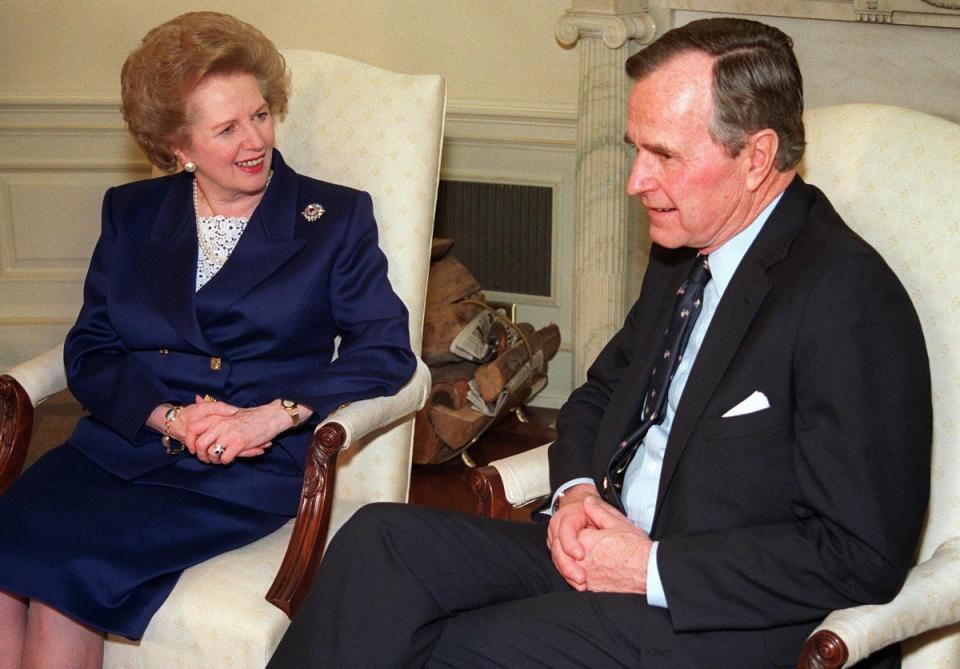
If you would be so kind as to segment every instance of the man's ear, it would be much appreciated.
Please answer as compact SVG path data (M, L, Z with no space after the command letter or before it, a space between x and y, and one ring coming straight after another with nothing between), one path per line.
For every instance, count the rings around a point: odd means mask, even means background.
M746 183L747 189L754 192L767 178L774 166L777 152L779 147L779 138L775 131L769 128L760 130L748 136L743 151L748 162L747 166Z

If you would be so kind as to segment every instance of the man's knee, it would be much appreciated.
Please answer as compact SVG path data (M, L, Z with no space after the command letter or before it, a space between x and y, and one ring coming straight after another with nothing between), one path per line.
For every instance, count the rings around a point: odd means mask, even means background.
M417 508L405 504L386 502L376 502L364 506L357 510L336 533L331 540L328 553L335 553L341 550L353 551L358 550L367 550L381 545L386 541L389 545L391 536L401 536L418 523L413 518Z
M393 518L403 515L405 509L410 508L405 504L386 502L374 502L360 507L348 520L340 531L354 532L378 527L384 523L391 523Z

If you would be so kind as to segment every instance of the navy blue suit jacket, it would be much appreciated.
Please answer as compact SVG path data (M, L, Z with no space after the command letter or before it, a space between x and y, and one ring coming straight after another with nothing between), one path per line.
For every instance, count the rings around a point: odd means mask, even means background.
M91 415L80 422L68 442L116 476L180 486L265 511L294 515L313 424L344 402L395 393L411 377L416 361L409 347L407 310L388 283L386 258L379 249L371 199L366 193L297 175L274 150L272 180L228 262L200 291L194 291L198 250L191 176L183 173L111 188L104 197L101 235L94 252L85 285L83 308L65 343L65 358L69 388ZM239 460L227 467L205 465L188 453L172 457L163 450L158 433L144 426L151 411L162 402L192 403L196 394L207 394L240 407L262 405L282 396L315 409L309 423L279 435L265 456ZM312 223L301 214L312 203L323 205L325 213ZM337 359L332 361L336 335L341 337Z
M653 659L669 649L676 667L721 666L713 657L744 658L757 651L778 666L795 666L802 641L830 610L888 600L898 591L913 556L927 503L932 422L928 360L919 321L906 291L880 256L845 225L822 192L795 177L730 281L698 354L676 412L664 457L651 536L660 542L657 561L670 610L647 607L640 625L642 640ZM553 487L576 477L590 476L601 486L606 464L619 443L637 424L650 370L677 293L694 260L695 250L653 247L641 294L623 326L589 370L587 382L573 393L558 417L558 438L549 452ZM729 418L723 415L755 391L763 392L771 403L769 409ZM892 666L875 657L866 666ZM734 666L761 666L748 660Z

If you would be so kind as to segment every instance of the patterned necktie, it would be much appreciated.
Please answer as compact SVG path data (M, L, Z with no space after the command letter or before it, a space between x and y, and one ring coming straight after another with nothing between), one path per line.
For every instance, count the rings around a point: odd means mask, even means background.
M650 375L642 410L642 421L639 427L623 440L609 462L603 482L603 493L607 501L623 511L621 492L626 471L650 427L663 421L670 384L678 367L695 323L702 309L704 289L711 276L707 256L698 255L687 279L678 291L673 315L665 332L662 345L662 358L656 361Z

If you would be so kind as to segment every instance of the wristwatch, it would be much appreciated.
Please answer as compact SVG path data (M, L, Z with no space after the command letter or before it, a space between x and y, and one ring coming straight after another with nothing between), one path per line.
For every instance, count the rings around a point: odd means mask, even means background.
M293 426L297 426L300 422L299 409L298 403L292 400L286 399L281 399L280 402L283 409L287 412L291 419Z

